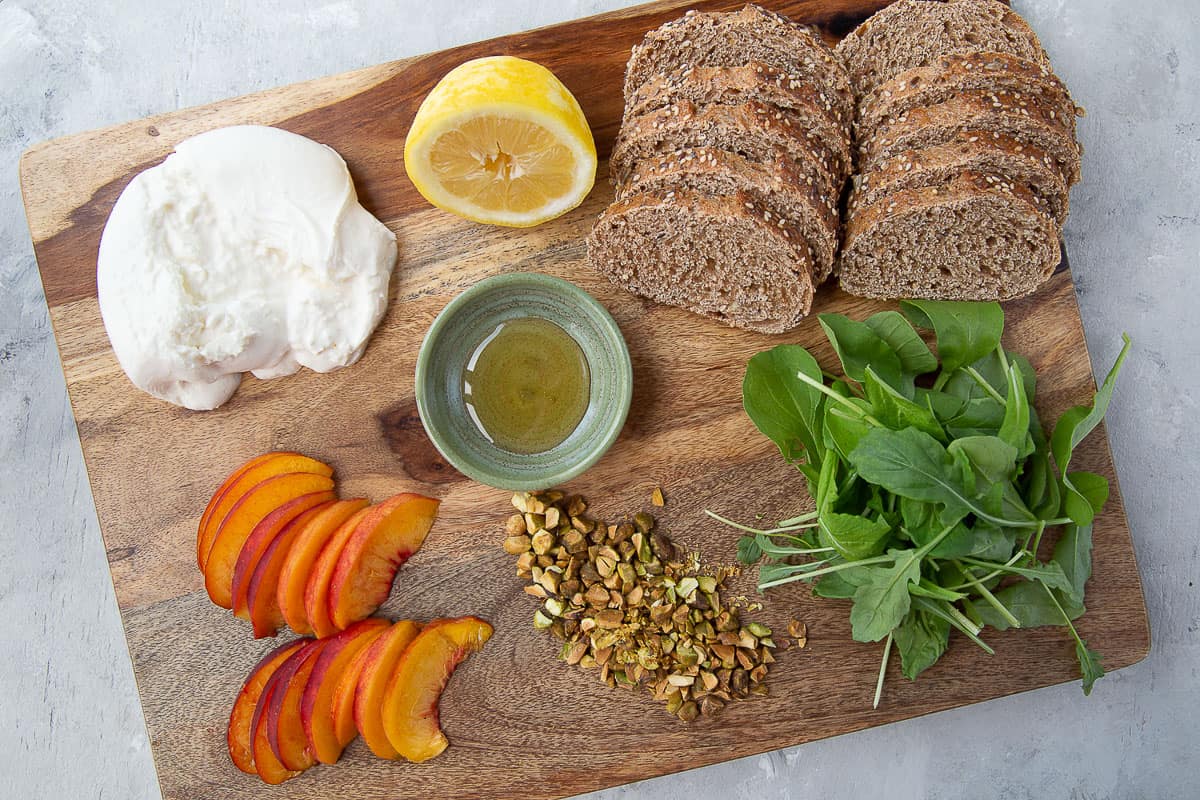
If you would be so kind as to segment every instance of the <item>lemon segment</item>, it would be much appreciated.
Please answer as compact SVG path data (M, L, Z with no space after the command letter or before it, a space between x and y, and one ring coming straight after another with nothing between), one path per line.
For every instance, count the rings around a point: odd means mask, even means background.
M548 69L533 62L509 56L496 56L466 62L448 73L424 99L414 119L405 144L405 164L408 175L420 193L436 207L478 222L515 227L529 227L554 218L580 205L594 185L597 160L592 132L576 99Z

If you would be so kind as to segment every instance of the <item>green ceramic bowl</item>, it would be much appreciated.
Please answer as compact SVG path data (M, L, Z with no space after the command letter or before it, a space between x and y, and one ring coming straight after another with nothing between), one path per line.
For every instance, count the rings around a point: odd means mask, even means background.
M447 461L467 477L494 487L518 492L557 486L579 475L601 458L618 436L631 405L632 369L627 346L613 318L594 298L570 282L539 273L514 273L491 277L467 289L448 304L431 325L418 354L415 387L418 410L428 436ZM579 425L567 439L550 450L535 454L518 454L502 450L486 438L468 415L462 388L463 369L471 353L484 338L503 322L529 316L541 317L562 327L580 346L588 362L590 377L589 405Z

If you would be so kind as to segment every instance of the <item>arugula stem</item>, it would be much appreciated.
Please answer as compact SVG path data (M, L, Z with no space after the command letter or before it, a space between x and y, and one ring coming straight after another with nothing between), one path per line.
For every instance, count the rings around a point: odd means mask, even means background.
M785 534L794 531L815 528L816 524L807 524L783 527L783 526L772 529L762 530L743 525L733 521L705 508L705 513L712 518L717 520L729 526L749 533L770 535Z
M1079 635L1069 616L1058 600L1053 591L1045 584L1041 584L1062 616L1065 624L1069 629L1072 636L1079 647L1086 650L1086 646L1082 639Z
M1008 374L1009 368L1009 362L1005 351L1002 344L998 342L996 348L996 352L1003 368L1004 372Z
M818 511L812 511L798 516L777 522L777 527L781 529L786 527L803 523L818 517Z
M945 620L990 655L994 655L996 651L979 638L978 633L983 629L976 625L952 605L947 603L944 608L939 604L925 598L916 597L913 601L917 606Z
M799 580L807 581L819 576L858 566L867 566L894 561L895 556L880 556L872 558L840 563L835 565L778 579L765 583L760 583L758 587L760 591L765 589ZM828 563L829 562L812 562L813 564ZM798 567L806 567L811 565L805 564Z
M1044 523L1038 526L1031 548L1028 548L1033 559L1036 559L1042 537L1045 530L1046 524Z
M999 576L1005 572L1007 568L1013 566L1020 560L1027 555L1027 551L1023 549L1015 554L1008 562L982 577L976 579L981 583L985 583ZM973 587L972 583L965 583L946 588L952 591L957 591L963 589Z
M912 595L944 600L951 602L955 602L966 597L964 594L939 586L924 578L922 578L920 582L909 587L909 591Z
M995 388L972 366L968 366L963 368L989 396L1004 407L1008 406L1005 398L997 392Z
M939 391L942 389L952 376L952 372L948 372L943 369L935 380L931 391Z
M893 639L893 634L889 633L886 640L873 701L872 709L877 709L880 701L887 666L890 655Z
M953 562L968 579L975 590L1014 628L1021 628L1020 622L978 579L972 572L957 561Z
M803 382L825 394L840 404L854 411L858 418L866 421L876 427L885 427L880 421L853 403L847 398L835 392L824 384L811 378L802 372L797 372L797 377Z

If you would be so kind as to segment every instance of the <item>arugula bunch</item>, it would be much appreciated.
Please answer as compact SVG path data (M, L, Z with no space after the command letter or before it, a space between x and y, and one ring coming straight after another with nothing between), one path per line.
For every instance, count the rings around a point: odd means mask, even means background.
M1047 437L1034 407L1036 376L1028 360L1001 347L1004 316L999 304L912 300L858 322L838 313L818 317L845 374L826 373L808 351L797 345L781 345L750 359L743 384L743 407L758 428L806 478L816 510L762 531L707 513L748 533L738 542L738 558L748 565L766 557L759 571L759 590L795 581L811 581L818 596L851 600L850 620L855 641L886 642L874 700L877 705L891 648L899 650L904 675L912 680L942 657L953 628L990 654L995 651L980 637L986 625L998 629L1065 625L1075 642L1085 696L1104 673L1098 654L1087 647L1072 623L1084 613L1084 589L1091 572L1092 523L1108 499L1108 481L1098 474L1069 470L1073 450L1104 418L1129 339L1090 405L1068 409ZM1038 556L1044 533L1052 526L1065 526L1048 561ZM914 327L934 332L937 358Z

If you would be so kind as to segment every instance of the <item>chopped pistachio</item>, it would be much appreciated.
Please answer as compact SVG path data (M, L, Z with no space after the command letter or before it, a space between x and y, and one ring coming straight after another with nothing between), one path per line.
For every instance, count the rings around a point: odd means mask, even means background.
M657 507L661 507L665 506L665 498L662 490L660 487L656 487L652 492L651 497L652 504Z

